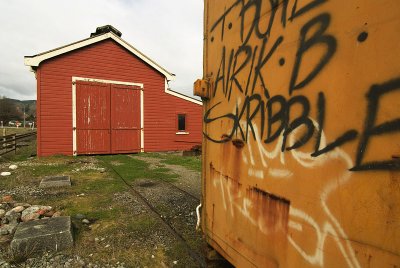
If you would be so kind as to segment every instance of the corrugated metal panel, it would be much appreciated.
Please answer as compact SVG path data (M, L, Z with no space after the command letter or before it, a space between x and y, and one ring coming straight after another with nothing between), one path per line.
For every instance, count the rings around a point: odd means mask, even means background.
M165 85L164 77L159 73L117 44L111 40L106 40L60 56L41 63L37 71L38 75L38 119L39 126L38 139L38 155L41 156L61 153L72 155L72 76L109 80L132 82L144 84L144 147L146 151L161 151L183 149L188 149L193 145L189 142L175 142L176 135L175 122L175 109L185 110L189 113L199 113L192 118L200 121L193 123L188 136L191 141L201 142L201 106L197 105L164 93ZM53 137L67 141L64 143L56 142Z
M400 9L398 0L367 1L281 0L272 1L230 0L223 1L205 0L204 79L210 90L203 91L210 98L204 103L203 190L203 228L208 242L237 267L400 267L400 67Z

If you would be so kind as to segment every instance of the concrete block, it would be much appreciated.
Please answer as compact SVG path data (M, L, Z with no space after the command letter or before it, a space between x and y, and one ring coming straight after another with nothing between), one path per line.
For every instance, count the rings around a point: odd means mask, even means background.
M73 247L73 241L71 221L69 215L60 217L37 220L38 221L23 222L19 224L11 242L11 249L14 255L27 257L39 254L45 251L52 252L68 249Z
M71 185L71 181L69 176L50 176L43 178L39 186L41 188L62 187L70 187Z

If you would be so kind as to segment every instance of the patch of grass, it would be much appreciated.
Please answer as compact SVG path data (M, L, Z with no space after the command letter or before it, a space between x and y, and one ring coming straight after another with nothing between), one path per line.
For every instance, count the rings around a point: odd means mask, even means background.
M163 160L161 162L166 164L177 165L183 166L191 170L201 172L201 159L200 157L192 156L184 156L186 157L175 155L167 155L167 157Z
M27 128L5 127L4 128L0 128L0 136L15 134L19 135L22 134L29 133L37 130L35 129Z
M172 180L178 177L178 175L169 173L170 170L166 168L159 168L151 169L149 164L144 161L130 157L127 155L115 155L113 156L101 156L97 157L102 161L109 167L113 169L121 175L125 180L130 181L143 178L155 179ZM112 161L117 161L119 165L112 165Z
M44 164L45 165L39 165L32 167L31 172L32 176L36 177L40 177L58 175L62 175L68 171L70 172L71 170L71 168L65 164L48 165Z
M151 153L141 153L140 156L144 157L157 158L162 159L161 163L175 165L179 165L187 168L191 170L201 172L201 157L199 156L182 156L175 153L155 153L149 152Z
M157 158L165 158L165 154L153 152L147 152L143 153L138 154L142 157Z
M107 193L123 191L126 187L122 181L114 178L108 178L110 179L95 180L91 180L84 183L83 183L81 187L82 191L92 192L101 193Z
M157 220L153 217L149 215L144 214L137 217L136 217L135 221L131 222L127 225L127 229L129 232L138 233L143 233L141 232L150 233L159 224Z
M13 151L6 154L0 157L0 163L3 162L17 162L24 161L31 157L32 155L36 155L36 137L35 136L28 138L22 142L29 144L26 146L18 147L15 154Z

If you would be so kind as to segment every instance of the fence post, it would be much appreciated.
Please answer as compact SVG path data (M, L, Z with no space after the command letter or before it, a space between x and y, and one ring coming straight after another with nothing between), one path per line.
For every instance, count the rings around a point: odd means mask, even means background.
M13 137L14 151L16 155L17 146L16 139L16 134L14 134Z
M6 139L4 136L2 140L3 140L3 143L0 150L3 151L4 149L4 152L7 151L6 144Z

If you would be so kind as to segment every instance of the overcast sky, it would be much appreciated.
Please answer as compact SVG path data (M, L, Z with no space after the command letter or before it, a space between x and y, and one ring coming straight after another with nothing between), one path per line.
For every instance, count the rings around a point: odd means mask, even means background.
M0 95L21 100L36 99L36 81L34 75L24 64L24 56L33 55L86 38L99 26L110 24L122 32L122 38L150 58L170 72L176 74L175 81L170 83L171 89L192 96L193 81L202 76L203 0L57 0L18 0L6 1L2 0L0 4L1 15L0 20Z

